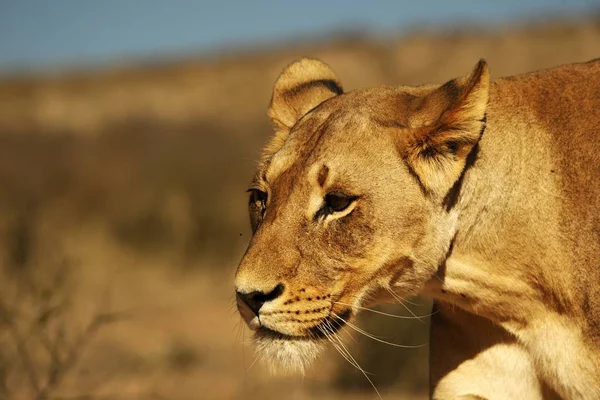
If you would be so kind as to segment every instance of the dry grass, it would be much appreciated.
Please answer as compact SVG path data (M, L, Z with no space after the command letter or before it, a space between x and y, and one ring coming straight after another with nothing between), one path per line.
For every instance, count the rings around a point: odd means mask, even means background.
M270 377L242 341L248 338L232 305L232 276L249 237L245 191L259 150L270 132L265 113L272 82L285 63L306 54L323 58L338 71L347 89L386 83L412 84L443 80L466 73L481 56L488 59L494 77L597 57L600 53L600 23L597 17L583 20L508 27L490 32L455 31L450 33L418 32L407 36L377 40L357 37L207 59L192 59L181 63L80 72L49 77L7 78L0 84L0 265L3 274L0 283L0 398L47 398L186 399L280 399L283 392L290 399L338 399L342 390L349 400L376 398L367 381L331 351L304 377ZM347 341L365 369L371 372L384 398L417 398L426 396L426 349L410 350L394 349L356 337ZM399 343L420 343L426 340L426 324L364 314L361 326ZM93 321L102 314L127 317L99 325ZM64 281L54 281L55 272L67 269ZM59 305L59 311L39 322L40 316ZM24 282L37 289L16 291ZM415 312L427 314L427 306L414 308Z

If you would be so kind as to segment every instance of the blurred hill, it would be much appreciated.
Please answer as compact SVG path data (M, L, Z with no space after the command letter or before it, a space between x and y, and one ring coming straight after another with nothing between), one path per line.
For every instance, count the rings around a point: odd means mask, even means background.
M467 73L481 57L488 59L493 78L600 57L600 17L522 23L486 29L462 27L417 31L394 37L372 37L360 34L340 35L320 41L283 44L276 48L261 48L195 58L31 76L0 76L0 279L0 306L11 300L2 294L13 293L23 275L46 278L45 270L68 268L78 289L68 292L70 303L77 305L61 328L74 332L89 315L89 309L108 288L111 309L137 310L133 319L100 335L55 392L70 398L84 398L92 392L107 398L138 398L235 399L252 392L260 399L278 399L283 388L295 398L336 398L342 389L353 392L349 399L376 398L366 379L328 353L317 372L307 375L303 385L300 379L267 376L259 365L248 371L253 355L244 364L242 346L234 346L236 315L231 313L231 277L249 238L245 190L253 171L256 156L271 132L266 114L273 82L286 64L304 55L323 59L338 73L347 90L382 84L415 84L444 81ZM385 396L417 398L427 392L426 350L401 351L359 340L354 349ZM0 358L0 398L10 398L8 387L18 387L13 398L27 398L27 380L14 344L0 323L0 347L7 353ZM426 341L426 324L391 323L367 315L369 330L408 345ZM426 314L428 308L414 308L417 313ZM401 307L392 312L407 313ZM18 290L11 299L20 299Z
M431 31L416 32L395 38L373 38L359 34L308 43L282 45L276 49L261 49L205 58L191 58L185 61L134 66L102 70L65 73L50 77L8 78L0 81L0 132L29 132L33 130L81 135L88 135L109 130L117 126L140 120L160 123L179 124L195 121L210 122L239 132L241 124L257 123L263 120L273 81L286 64L304 54L324 59L334 67L348 89L381 84L417 84L429 81L440 82L465 73L480 58L487 58L494 76L509 75L569 62L583 61L599 56L600 17L596 16L582 21L558 21L510 26L492 30L456 28L441 32Z

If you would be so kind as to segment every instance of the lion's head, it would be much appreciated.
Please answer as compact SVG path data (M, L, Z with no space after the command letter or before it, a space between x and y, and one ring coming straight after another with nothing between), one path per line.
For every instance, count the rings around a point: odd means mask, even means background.
M249 208L253 237L237 271L235 283L239 312L255 333L258 352L289 368L302 368L315 356L327 337L344 326L362 305L381 300L389 290L402 295L416 294L435 273L446 255L456 230L456 215L451 206L454 189L483 131L488 96L489 74L485 61L480 61L471 74L442 85L415 87L381 87L344 93L337 77L327 65L315 59L303 59L288 66L275 83L269 115L275 127L275 136L267 146L250 188Z

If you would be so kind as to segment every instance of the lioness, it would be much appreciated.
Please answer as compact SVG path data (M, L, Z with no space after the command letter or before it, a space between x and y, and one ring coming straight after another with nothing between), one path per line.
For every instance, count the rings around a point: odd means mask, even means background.
M365 305L384 300L388 289L401 296L421 294L435 299L431 331L431 396L435 399L538 399L545 398L600 399L600 60L490 81L487 63L481 60L469 75L440 84L415 87L380 87L344 93L337 77L325 63L312 59L303 59L288 66L276 81L269 112L276 134L267 146L251 186L249 206L253 237L236 273L235 286L240 313L254 332L258 351L287 367L303 368L338 330Z

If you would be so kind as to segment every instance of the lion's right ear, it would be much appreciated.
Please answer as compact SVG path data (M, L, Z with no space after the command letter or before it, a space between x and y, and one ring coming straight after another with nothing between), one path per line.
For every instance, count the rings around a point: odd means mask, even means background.
M485 127L486 111L489 97L490 77L488 66L484 60L480 60L471 73L467 76L450 81L423 97L413 99L413 111L409 121L414 133L404 151L404 157L426 191L439 199L444 197L460 177L466 165L468 156L479 141Z
M326 100L343 93L342 87L337 76L329 66L323 62L315 59L304 58L287 66L280 75L275 83L268 114L275 127L278 142L283 143L291 129L301 117Z

